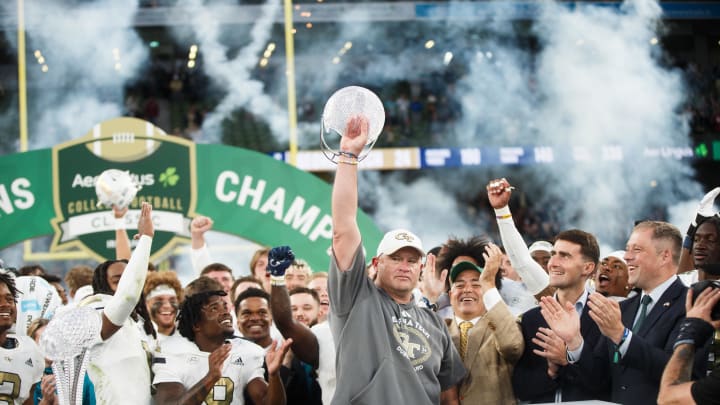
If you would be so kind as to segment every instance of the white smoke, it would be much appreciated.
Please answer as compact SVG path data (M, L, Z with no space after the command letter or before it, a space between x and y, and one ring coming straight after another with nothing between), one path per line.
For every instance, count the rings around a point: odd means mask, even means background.
M263 82L252 77L251 73L256 66L271 36L273 24L276 17L282 8L279 0L268 0L261 8L259 17L252 26L249 35L249 43L243 46L236 56L230 58L228 46L223 43L223 32L219 16L223 11L222 4L206 5L200 0L178 1L178 7L189 7L194 15L190 22L190 29L196 38L205 71L216 84L227 90L222 100L206 118L203 123L203 142L220 143L221 123L239 108L244 108L269 125L273 134L279 139L287 139L288 128L287 110L281 106L282 99L277 99L266 93ZM178 32L177 35L187 35L187 32Z
M491 144L499 146L536 145L553 146L555 163L535 166L525 171L529 176L519 180L533 197L544 196L544 209L557 212L563 228L578 227L594 233L611 245L621 247L635 220L647 218L653 208L665 207L687 197L701 195L701 188L691 178L692 172L688 164L677 160L645 156L646 147L658 149L664 146L687 146L689 142L687 118L681 114L685 96L682 73L659 65L657 40L660 9L656 2L649 0L630 0L618 11L607 7L585 6L572 10L556 3L545 2L533 28L541 48L536 54L508 45L508 41L491 41L476 51L470 72L459 87L463 93L463 124L459 133L461 142L475 146ZM582 161L572 162L578 156Z
M31 149L47 147L81 136L90 130L95 123L121 115L123 110L123 95L125 83L136 76L139 67L147 61L147 50L133 28L133 18L137 9L137 3L108 0L99 0L92 3L64 2L25 2L26 41L27 45L28 107L30 112L28 140ZM16 2L5 2L2 7L7 14L15 15ZM36 50L40 52L48 68L47 72L43 73L35 55Z

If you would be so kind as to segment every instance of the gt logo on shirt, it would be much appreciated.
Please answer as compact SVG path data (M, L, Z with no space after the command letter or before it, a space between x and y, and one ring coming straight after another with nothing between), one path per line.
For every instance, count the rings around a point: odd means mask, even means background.
M229 405L233 400L234 382L230 378L226 377L221 377L215 384L212 389L208 394L205 400L205 404L210 405Z

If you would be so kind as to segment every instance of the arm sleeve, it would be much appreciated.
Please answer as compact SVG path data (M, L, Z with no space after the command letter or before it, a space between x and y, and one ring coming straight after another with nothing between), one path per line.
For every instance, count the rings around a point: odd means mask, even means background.
M515 226L512 217L506 218L498 218L497 221L499 231L503 245L513 266L530 292L535 295L543 291L549 285L549 277L539 264L533 260L527 247L522 237ZM498 217L511 214L507 206L494 211Z
M104 309L104 314L114 325L121 326L130 315L137 304L144 286L147 273L152 238L146 235L142 235L122 275L116 291L112 298Z
M208 265L212 263L212 259L209 250L206 243L201 248L197 249L191 249L191 260L193 268L196 274L200 274L203 269Z

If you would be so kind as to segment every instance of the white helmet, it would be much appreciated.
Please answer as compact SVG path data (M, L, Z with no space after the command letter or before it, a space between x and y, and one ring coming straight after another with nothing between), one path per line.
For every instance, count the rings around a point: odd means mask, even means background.
M109 208L114 205L120 208L125 208L131 203L137 192L140 188L132 179L128 171L123 171L116 169L108 169L101 173L97 180L95 187L96 193L98 200L98 206L102 205Z

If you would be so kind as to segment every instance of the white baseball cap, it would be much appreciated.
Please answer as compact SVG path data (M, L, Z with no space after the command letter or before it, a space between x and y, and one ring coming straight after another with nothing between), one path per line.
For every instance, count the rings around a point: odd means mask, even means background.
M406 247L410 247L416 249L424 258L425 254L421 239L416 235L409 231L404 229L396 229L386 233L377 248L377 256L383 255L389 255L394 253L400 249Z
M553 245L549 242L542 240L532 243L529 247L529 252L532 253L536 251L545 251L549 253L553 252L552 251Z
M627 264L624 258L624 256L626 252L623 250L619 250L610 253L603 258L610 257L614 257L618 259L624 263Z

